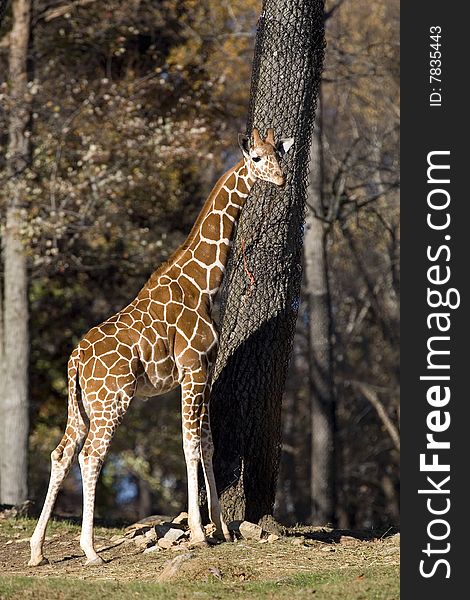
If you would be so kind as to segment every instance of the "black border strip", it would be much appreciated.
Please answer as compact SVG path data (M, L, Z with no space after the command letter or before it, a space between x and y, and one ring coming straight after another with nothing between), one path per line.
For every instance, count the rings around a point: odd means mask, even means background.
M427 600L464 597L467 554L466 547L467 507L470 503L466 491L469 482L467 461L470 441L469 395L466 388L465 373L470 371L467 336L470 331L468 318L469 270L470 255L465 241L470 237L466 216L470 198L466 178L470 168L467 164L468 112L464 108L468 75L466 42L468 25L462 13L464 5L429 0L425 3L409 2L401 4L401 116L401 145L402 299L401 396L402 472L401 597L406 600L423 597ZM430 82L430 30L432 26L440 26L441 82ZM428 307L427 287L445 292L453 287L460 293L460 308ZM450 164L450 183L427 182L428 154L434 151L450 151L449 155L434 155L432 161ZM444 426L447 411L451 420L448 429L435 435L435 439L450 442L450 449L426 450L428 427ZM432 347L450 350L450 355L432 356L434 364L450 364L450 369L429 369L427 343L430 337L440 335L451 339L431 342ZM428 194L433 189L445 189L450 197L449 208L439 211L428 208ZM423 472L420 468L420 454L426 453L426 463L431 462L434 451L440 464L450 464L450 471ZM440 395L447 384L451 395L449 402L439 407L439 393L435 393L436 406L431 406L427 398L427 389L440 385ZM451 326L448 332L438 332L436 319L431 318L431 330L426 319L433 312L449 313ZM435 224L448 212L451 220L447 229L434 230L426 223L430 211ZM433 285L428 281L428 268L438 264L440 269L431 271L430 276L443 278L451 268L449 283ZM426 480L429 475L441 490L449 489L449 493L419 494L418 489L433 490L433 484ZM429 99L432 88L442 94L441 106L430 106ZM446 180L445 171L433 170L430 178ZM420 380L420 376L449 376L451 380ZM437 191L431 198L444 203L447 193ZM427 247L435 258L440 247L448 246L451 256L444 248L433 261L427 257ZM429 506L435 511L449 509L442 515L430 515ZM449 535L445 523L430 524L433 519L441 519L449 524ZM434 574L426 578L419 573L422 560L422 571ZM433 534L443 540L430 540L428 527ZM427 421L428 414L437 409L439 413ZM444 326L446 317L439 322ZM451 479L442 483L449 474ZM456 293L450 296L455 301Z

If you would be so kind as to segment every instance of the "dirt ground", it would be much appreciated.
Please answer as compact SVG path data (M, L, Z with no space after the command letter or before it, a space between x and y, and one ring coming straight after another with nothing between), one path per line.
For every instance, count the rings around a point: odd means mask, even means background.
M95 537L98 551L107 562L104 566L84 567L84 558L79 546L79 526L66 521L53 521L49 526L44 552L51 563L40 567L28 568L29 542L35 523L28 519L0 520L0 598L20 598L19 581L31 586L31 579L58 578L69 580L112 582L159 582L159 576L172 559L179 555L185 556L172 580L181 583L184 589L189 584L216 582L232 583L259 582L281 582L294 576L300 581L304 577L305 590L310 588L309 577L320 574L331 576L333 582L345 580L345 591L349 582L362 589L362 582L372 585L366 595L347 594L348 598L398 598L399 535L374 536L333 530L303 527L291 529L274 541L260 540L239 540L233 543L222 543L213 547L190 549L181 545L145 554L130 538L122 542L123 529L97 527ZM385 588L378 584L382 573L386 581ZM315 597L335 598L343 596L320 595ZM261 594L256 597L285 597ZM5 584L2 592L1 579L6 577ZM226 597L222 594L210 597Z

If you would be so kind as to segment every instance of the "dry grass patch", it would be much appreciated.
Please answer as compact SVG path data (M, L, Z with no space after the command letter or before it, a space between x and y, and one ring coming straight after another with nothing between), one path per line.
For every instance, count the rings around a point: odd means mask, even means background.
M103 597L104 590L116 600L134 598L225 598L236 594L237 598L283 598L298 597L333 598L398 599L399 535L365 541L343 533L311 528L297 528L275 541L244 541L191 550L191 557L180 563L173 581L158 584L158 577L169 560L188 551L178 547L145 554L130 541L114 546L111 538L122 535L123 529L96 527L96 545L103 547L102 556L108 562L104 566L84 568L84 556L79 547L80 526L67 522L53 521L48 531L45 552L51 563L31 570L26 565L29 555L29 539L36 522L26 519L0 521L0 598L74 599Z

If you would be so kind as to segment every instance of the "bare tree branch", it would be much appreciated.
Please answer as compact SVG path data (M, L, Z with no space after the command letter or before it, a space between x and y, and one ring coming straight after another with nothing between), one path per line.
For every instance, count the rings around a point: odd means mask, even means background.
M341 6L344 2L346 0L338 0L330 9L325 11L324 17L325 21L326 21L331 18L334 14Z
M73 10L80 7L86 6L90 4L95 2L97 0L76 0L59 6L51 7L53 8L47 7L45 10L38 14L35 21L37 22L42 19L46 22L49 22L57 18L62 17Z
M373 387L365 383L357 381L350 381L350 383L358 389L361 393L370 403L373 406L392 440L396 449L400 452L400 435L398 429L390 418L385 408L381 402L377 393Z

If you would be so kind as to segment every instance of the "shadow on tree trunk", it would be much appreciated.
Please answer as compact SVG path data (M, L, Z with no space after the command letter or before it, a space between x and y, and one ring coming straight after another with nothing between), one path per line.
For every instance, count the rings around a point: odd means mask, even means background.
M222 498L223 508L228 520L243 519L256 522L273 511L281 447L280 417L282 393L286 377L285 358L290 349L280 342L291 343L290 324L295 317L292 311L286 311L265 322L244 341L229 358L224 368L212 386L215 400L211 406L211 414L215 447L214 464L216 479Z

